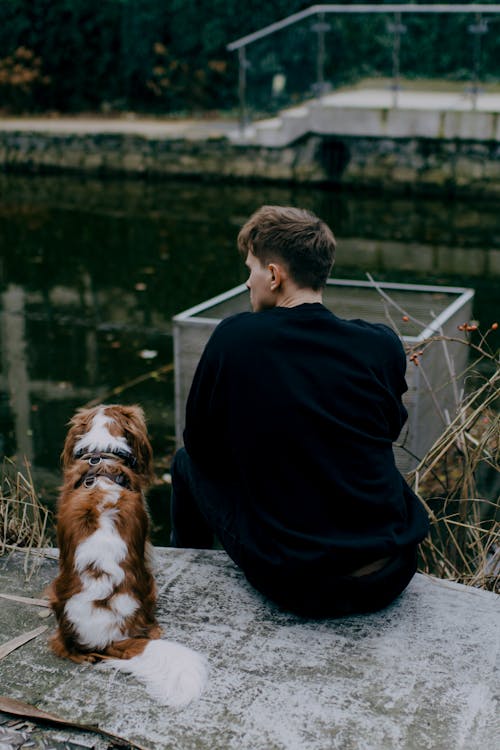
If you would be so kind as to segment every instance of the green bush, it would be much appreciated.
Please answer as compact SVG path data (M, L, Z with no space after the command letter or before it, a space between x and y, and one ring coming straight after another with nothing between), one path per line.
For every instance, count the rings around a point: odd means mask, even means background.
M267 3L243 3L232 0L213 0L209 3L198 0L0 0L0 110L14 112L49 110L65 112L138 110L164 113L233 108L237 105L237 55L226 50L228 42L312 5L299 0L273 0ZM402 75L409 76L470 78L473 39L466 29L475 17L417 15L403 18L408 30L403 39L401 55ZM386 28L387 17L374 15L356 16L328 16L325 74L336 86L367 75L388 75L391 71L391 37ZM269 82L265 75L270 66L287 72L291 86L296 79L315 76L313 18L281 37L276 35L248 50L256 53L249 77L262 82L262 101L269 95ZM481 67L485 78L498 79L500 71L500 41L494 27L482 38ZM20 50L30 52L32 58L16 59Z

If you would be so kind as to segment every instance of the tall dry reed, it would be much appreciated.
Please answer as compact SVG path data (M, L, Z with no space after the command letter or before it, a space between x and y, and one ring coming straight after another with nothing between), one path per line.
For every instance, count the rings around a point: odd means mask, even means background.
M27 461L21 471L12 460L4 459L0 481L0 556L20 549L25 553L24 566L24 571L27 577L31 576L40 558L39 549L51 546L50 534L51 520L49 511L40 502L34 486L29 465Z
M474 320L459 324L456 336L445 336L439 327L431 337L420 339L414 346L407 346L408 366L418 367L439 418L447 418L447 424L442 433L423 457L417 457L418 464L406 479L420 498L430 517L431 532L420 548L420 572L497 592L500 588L500 370L498 342L498 322L493 322L482 331ZM440 392L435 392L426 370L426 361L431 355L440 357L440 363L447 373L447 380L454 397L453 411L441 409ZM410 320L424 331L429 325L414 318L391 298L368 273L370 280L379 293L390 325L397 330L397 315L404 321ZM456 349L457 344L468 348L467 366L463 372L456 372L454 358L450 355L451 344Z
M470 392L459 407L454 418L408 478L428 511L431 521L431 533L421 547L420 571L500 593L500 415L498 409L500 397L500 369L497 365L495 370Z

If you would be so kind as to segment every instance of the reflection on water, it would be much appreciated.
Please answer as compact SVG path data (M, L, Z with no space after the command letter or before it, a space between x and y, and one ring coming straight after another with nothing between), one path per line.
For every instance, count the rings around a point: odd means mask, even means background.
M172 361L171 316L245 280L245 270L234 248L238 229L251 212L264 203L293 204L312 209L332 226L339 242L335 276L362 278L367 270L384 280L450 284L476 287L476 317L487 326L500 317L500 222L495 204L342 194L313 188L220 185L186 182L102 181L63 177L25 177L0 175L0 266L2 369L0 380L0 451L6 455L25 455L32 461L37 485L45 500L52 499L58 480L58 460L68 420L76 408L97 399L140 403L146 411L160 477L174 446L173 377L167 365ZM165 496L167 485L160 485L156 494Z

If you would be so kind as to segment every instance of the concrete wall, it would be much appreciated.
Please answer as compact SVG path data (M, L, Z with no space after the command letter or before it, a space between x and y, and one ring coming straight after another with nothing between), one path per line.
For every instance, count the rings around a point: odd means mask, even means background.
M407 139L308 135L283 148L233 144L224 137L195 140L122 134L62 134L31 132L4 131L0 133L0 169L35 173L61 171L94 174L116 174L183 177L208 179L285 182L340 185L350 187L426 193L443 193L493 197L500 195L500 142L412 138Z

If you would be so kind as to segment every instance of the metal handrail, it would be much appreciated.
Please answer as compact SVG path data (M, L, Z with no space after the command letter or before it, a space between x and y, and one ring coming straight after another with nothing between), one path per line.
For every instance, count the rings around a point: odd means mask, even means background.
M269 25L257 31L240 38L227 45L227 51L235 51L265 37L318 13L330 13L351 14L362 13L366 14L383 13L389 14L396 13L500 13L500 4L476 4L472 3L464 4L423 4L409 3L407 4L356 4L352 5L342 4L325 4L315 5L289 16L282 20Z
M403 27L401 23L401 14L420 13L439 14L476 14L476 24L468 29L476 35L475 58L479 56L480 36L486 29L482 16L486 14L500 14L500 4L473 3L463 4L424 4L408 3L406 4L322 4L314 5L234 41L227 45L227 51L238 51L239 67L238 85L240 108L240 126L243 132L246 125L246 70L248 66L246 58L246 47L255 42L316 14L323 18L326 13L347 14L394 14L395 20L392 31L394 35L393 68L393 89L394 93L393 106L397 108L399 84L399 58L400 34ZM320 54L324 46L324 31L318 23L318 81L320 85L320 95L323 85L323 61ZM475 79L472 87L473 107L475 109L478 91L478 77L477 64L475 60Z

